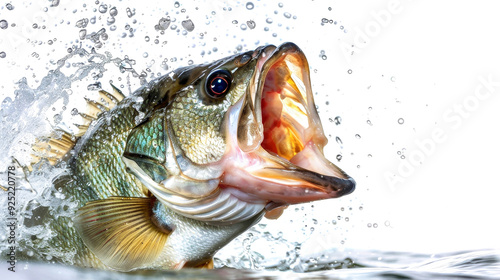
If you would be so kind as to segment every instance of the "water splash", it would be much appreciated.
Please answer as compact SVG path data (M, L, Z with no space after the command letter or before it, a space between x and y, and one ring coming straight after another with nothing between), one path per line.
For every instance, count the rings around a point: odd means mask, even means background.
M62 252L50 245L49 240L53 237L53 233L43 224L37 224L37 220L46 213L50 213L54 218L63 217L71 217L76 209L78 203L66 199L62 193L54 187L53 179L65 173L66 167L64 162L53 167L43 160L34 164L31 171L26 167L31 165L32 159L32 147L34 143L52 134L57 129L73 132L77 131L76 122L78 109L69 107L70 99L79 99L82 103L85 91L78 94L73 94L74 85L92 79L96 81L87 87L90 91L102 88L98 79L102 78L102 74L111 67L119 68L125 64L129 67L124 72L131 73L141 79L145 79L134 69L130 59L121 59L113 56L109 53L98 53L93 49L89 52L83 48L74 48L70 53L55 62L55 69L49 71L37 87L29 87L27 78L19 79L13 98L9 97L4 98L1 103L0 116L1 121L0 128L3 132L0 136L0 152L3 158L0 162L0 178L7 178L6 170L8 166L15 167L16 181L16 206L18 223L17 238L22 244L18 249L19 255L36 256L50 261L54 258L62 259L71 264L75 252ZM4 234L0 238L0 251L3 256L9 245L5 240ZM7 205L7 196L0 196L0 205ZM7 215L0 215L0 223L7 224ZM74 118L66 119L62 116L67 113ZM32 248L43 248L43 254ZM1 180L0 185L8 185Z

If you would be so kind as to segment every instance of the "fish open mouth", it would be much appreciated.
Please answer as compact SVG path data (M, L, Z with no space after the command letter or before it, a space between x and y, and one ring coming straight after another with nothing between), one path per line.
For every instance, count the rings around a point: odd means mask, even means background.
M222 178L221 185L238 189L235 195L244 200L265 200L277 205L284 205L343 196L352 192L355 187L355 181L323 155L323 148L327 142L313 99L307 59L301 50L294 43L286 43L278 47L270 46L255 50L254 55L257 59L257 70L246 94L229 112L229 135L234 138L229 141L232 151L231 161Z

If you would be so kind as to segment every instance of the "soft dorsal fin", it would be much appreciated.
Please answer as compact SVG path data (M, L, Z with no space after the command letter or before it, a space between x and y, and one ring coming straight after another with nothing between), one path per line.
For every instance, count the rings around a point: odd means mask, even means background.
M32 163L37 163L41 158L47 159L50 164L54 165L68 153L74 146L76 142L76 137L67 132L63 130L55 130L50 137L44 140L40 140L35 143L32 147L33 151L32 156ZM31 166L27 167L30 168Z
M155 260L161 252L170 233L170 229L159 227L153 222L152 201L150 198L112 197L103 200L93 201L88 203L77 211L77 215L74 219L74 224L77 231L85 243L89 248L103 263L112 268L122 271L129 271L133 269L142 267Z

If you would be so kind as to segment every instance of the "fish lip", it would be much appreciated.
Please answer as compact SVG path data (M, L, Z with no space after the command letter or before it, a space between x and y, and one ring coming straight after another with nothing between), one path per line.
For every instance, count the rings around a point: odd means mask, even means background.
M257 177L265 183L258 182L256 187L249 182L256 182L249 179L244 183L254 186L249 188L260 189L266 184L271 184L280 181L269 177L276 177L283 178L282 183L290 179L303 182L310 187L300 191L298 186L290 186L290 189L294 189L296 197L290 195L274 196L255 195L259 197L266 198L271 202L279 204L289 204L305 202L314 200L338 197L352 193L355 189L356 181L325 158L323 154L323 148L327 141L322 128L321 123L314 104L310 84L309 65L304 53L296 44L288 42L276 47L272 45L261 47L255 50L251 57L256 60L256 70L244 98L251 100L254 117L259 124L259 134L251 148L242 152L252 154L265 162L279 162L277 167L275 163L261 168L258 172L248 171L249 173L254 172L249 176ZM335 167L335 174L329 174L321 173L317 170L308 169L306 164L297 164L269 152L261 146L264 139L262 102L264 88L267 76L275 64L285 59L288 66L288 56L293 56L289 59L300 69L300 80L308 90L304 97L309 108L307 118L312 128L309 136L314 156L318 156L327 168L330 168L329 164ZM240 189L242 184L237 182L231 183L230 171L223 175L222 181ZM241 125L241 118L237 121ZM254 190L247 190L251 193ZM285 189L284 193L288 193Z

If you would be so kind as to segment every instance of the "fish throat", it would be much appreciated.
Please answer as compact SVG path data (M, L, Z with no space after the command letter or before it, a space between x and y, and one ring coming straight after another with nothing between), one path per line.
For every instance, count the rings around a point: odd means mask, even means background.
M304 84L296 74L292 72L288 66L292 64L285 58L280 61L273 64L266 75L262 93L261 105L263 130L263 139L261 146L268 152L283 158L289 160L304 149L306 139L305 138L304 132L309 126L307 115L307 104L304 98L305 88Z

